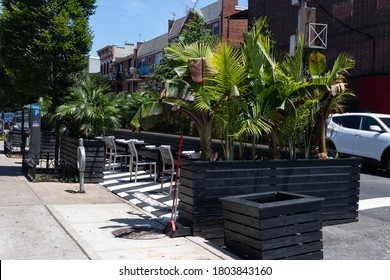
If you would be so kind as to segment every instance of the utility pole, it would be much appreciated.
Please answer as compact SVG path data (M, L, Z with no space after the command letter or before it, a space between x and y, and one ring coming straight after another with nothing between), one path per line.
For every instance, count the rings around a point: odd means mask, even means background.
M310 23L316 23L316 8L314 7L308 7L307 4L308 0L299 0L298 20L297 27L297 32L298 36L304 36L305 44L305 46L308 46L308 39L309 35L308 32L312 32L308 27L309 22ZM292 2L297 2L293 0Z
M327 24L321 24L316 22L316 7L308 7L307 4L310 0L291 0L291 5L299 8L298 13L297 30L297 34L290 37L290 54L295 50L297 36L303 36L304 42L305 47L309 48L326 49L327 47Z

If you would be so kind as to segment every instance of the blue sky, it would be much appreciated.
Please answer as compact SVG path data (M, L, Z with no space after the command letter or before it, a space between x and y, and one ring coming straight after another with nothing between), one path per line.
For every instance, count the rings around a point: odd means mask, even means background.
M90 18L90 25L93 31L94 36L93 45L90 55L97 57L96 51L108 45L124 46L125 41L131 43L135 43L140 40L147 41L163 34L167 33L168 23L171 14L175 12L175 18L177 19L185 15L188 8L192 8L195 4L190 0L97 0L97 6L96 13ZM197 7L201 8L214 2L217 0L198 0ZM239 0L239 5L247 7L247 0Z

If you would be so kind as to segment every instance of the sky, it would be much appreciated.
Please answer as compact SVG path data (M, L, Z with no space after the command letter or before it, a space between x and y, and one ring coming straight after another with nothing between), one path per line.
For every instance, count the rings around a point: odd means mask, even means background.
M195 6L193 0L96 0L97 9L95 13L90 19L90 26L93 32L94 37L92 49L89 54L94 57L98 57L96 51L108 45L116 45L122 48L127 40L128 43L135 43L138 41L147 41L166 33L168 28L168 21L174 12L176 19L186 15L186 10ZM215 2L217 0L198 0L196 7L201 8ZM247 7L247 0L238 0L240 6Z

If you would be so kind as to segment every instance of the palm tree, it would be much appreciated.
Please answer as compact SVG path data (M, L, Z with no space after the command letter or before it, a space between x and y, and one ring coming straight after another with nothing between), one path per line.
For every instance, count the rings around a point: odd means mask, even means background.
M114 93L107 93L108 86L97 84L88 76L82 76L77 84L70 88L68 95L64 98L64 104L58 107L55 114L60 118L65 126L70 132L72 136L78 137L89 138L100 135L104 135L119 127L119 114L120 112L116 103L116 99Z
M262 131L268 131L270 138L270 157L275 159L280 157L279 144L279 134L280 126L285 117L289 115L288 111L295 108L294 104L298 101L300 96L306 93L309 84L303 80L302 67L303 46L302 39L298 43L298 48L292 56L283 56L275 51L269 33L264 30L266 27L266 19L264 18L255 22L253 28L244 34L244 41L243 52L246 60L247 70L251 85L251 94L249 100L251 105L249 107L253 112L257 112L257 116L248 114L254 125L256 119L259 123L255 125Z
M314 92L316 98L317 114L317 118L319 138L319 156L322 157L327 158L326 134L326 122L329 116L332 111L339 111L342 109L341 105L347 95L351 95L351 92L347 90L345 80L345 74L355 66L355 60L350 54L342 53L338 56L331 70L326 72L327 65L325 56L319 52L314 52L310 54L309 61L309 66L312 84L321 86L322 85L327 86L325 91L323 86Z
M241 53L239 50L225 44L210 44L199 42L189 44L185 44L181 43L173 44L166 49L166 56L173 61L177 77L166 81L165 88L161 95L160 103L152 102L143 105L138 112L132 123L135 127L140 127L143 120L153 116L160 115L168 111L181 113L187 115L193 122L198 132L202 151L202 159L209 160L215 158L212 148L212 134L217 116L223 106L233 99L238 97L242 94L241 85L243 85L246 77L244 63Z

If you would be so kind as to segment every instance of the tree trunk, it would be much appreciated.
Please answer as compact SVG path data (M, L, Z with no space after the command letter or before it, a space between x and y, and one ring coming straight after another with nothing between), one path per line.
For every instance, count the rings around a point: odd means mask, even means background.
M327 158L327 154L326 135L326 119L324 115L325 114L320 114L320 118L319 127L318 126L319 131L318 136L319 134L319 157L323 158Z
M212 121L211 121L207 123L204 123L202 127L198 127L198 131L200 139L201 151L202 149L201 158L203 160L213 160L214 158L212 147Z
M271 133L270 143L269 146L270 158L273 159L280 159L281 155L280 157L279 143L278 134L275 128L272 128Z

